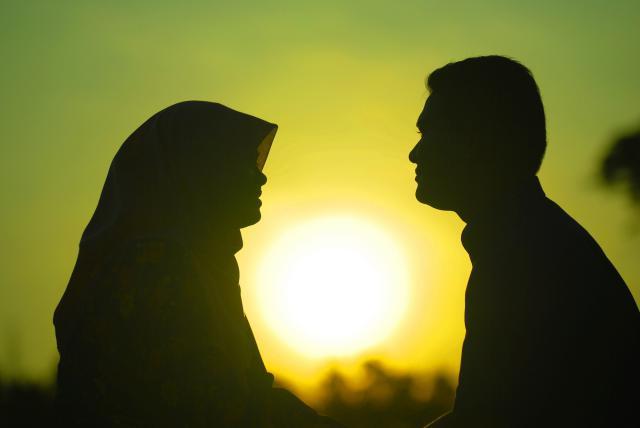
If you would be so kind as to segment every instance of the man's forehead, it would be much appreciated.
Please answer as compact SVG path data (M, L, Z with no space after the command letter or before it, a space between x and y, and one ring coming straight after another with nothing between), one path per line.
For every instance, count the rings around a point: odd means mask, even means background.
M416 125L419 128L423 127L426 123L434 118L435 114L434 104L440 104L436 99L434 102L434 96L432 93L427 99L423 108L423 109L418 117Z
M423 110L418 117L416 124L416 127L420 129L423 127L425 121L424 116L424 108Z

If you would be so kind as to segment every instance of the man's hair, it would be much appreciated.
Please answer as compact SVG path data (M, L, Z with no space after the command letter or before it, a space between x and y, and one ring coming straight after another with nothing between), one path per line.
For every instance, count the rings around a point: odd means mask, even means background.
M508 166L521 173L536 173L540 167L546 146L546 130L544 109L538 87L530 71L517 61L503 56L484 56L470 58L457 62L450 63L432 72L427 79L427 87L434 98L438 98L450 106L449 110L455 116L454 121L458 121L461 128L476 134L480 139L494 145L491 150L498 150L498 155L507 159Z

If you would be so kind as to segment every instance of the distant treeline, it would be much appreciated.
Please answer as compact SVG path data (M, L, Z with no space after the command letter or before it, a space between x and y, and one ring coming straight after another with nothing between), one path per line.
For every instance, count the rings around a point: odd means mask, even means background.
M357 387L351 385L343 375L336 371L330 373L323 382L319 410L350 427L380 427L388 428L421 427L451 409L455 394L455 385L451 378L443 373L419 375L392 372L378 361L370 361L364 364L365 382Z
M47 385L30 382L18 381L5 382L0 376L0 427L49 427L56 426L53 409L54 395L54 389L53 385Z
M393 373L376 360L364 364L365 382L356 386L351 385L347 379L337 371L332 372L323 380L320 394L319 411L340 421L349 427L379 427L390 428L419 427L434 419L449 409L453 403L454 385L446 375L417 375ZM5 382L0 376L0 427L51 427L55 425L53 406L55 391L53 385L49 385L17 381Z

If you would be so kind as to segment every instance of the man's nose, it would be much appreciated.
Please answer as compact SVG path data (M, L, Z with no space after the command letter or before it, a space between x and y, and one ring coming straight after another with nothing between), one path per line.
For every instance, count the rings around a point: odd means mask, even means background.
M409 161L416 164L418 163L418 157L419 143L410 151L409 156Z

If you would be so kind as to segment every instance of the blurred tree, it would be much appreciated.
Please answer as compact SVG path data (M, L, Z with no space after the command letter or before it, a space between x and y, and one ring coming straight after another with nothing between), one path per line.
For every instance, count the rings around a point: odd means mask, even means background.
M392 373L378 361L369 361L364 365L365 377L364 384L358 387L351 386L339 372L333 371L327 376L323 386L323 400L320 405L322 412L353 428L370 427L398 428L423 426L449 410L453 403L455 392L453 382L445 374L426 375L421 377L414 375Z
M7 383L0 378L0 427L56 427L53 411L53 404L54 390L52 386L21 381L14 381Z
M418 375L391 372L378 361L369 361L364 366L364 382L355 387L338 371L331 372L323 382L322 392L323 397L319 407L322 412L338 420L351 428L367 427L393 428L418 427L423 426L449 410L454 402L454 385L450 378L442 373ZM0 376L0 427L57 427L53 412L54 394L53 384L39 384L22 381L3 381Z
M634 132L616 139L609 149L602 162L600 168L600 173L601 177L606 184L610 186L623 184L628 191L633 203L640 206L640 129Z

